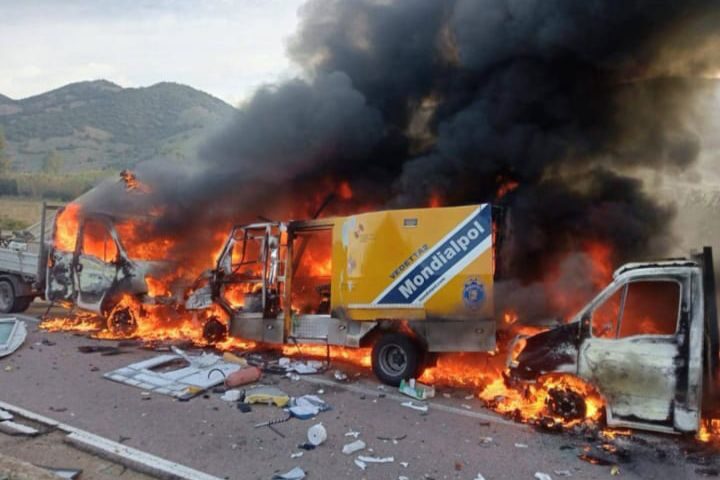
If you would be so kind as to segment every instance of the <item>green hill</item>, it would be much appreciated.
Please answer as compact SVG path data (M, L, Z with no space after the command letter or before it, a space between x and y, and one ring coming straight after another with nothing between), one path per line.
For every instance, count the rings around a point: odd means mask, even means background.
M110 168L115 169L130 167L141 161L159 157L183 159L193 156L195 147L213 129L223 124L234 112L233 107L218 99L188 86L172 83L162 83L142 88L124 88L105 80L70 84L49 92L19 100L0 95L0 126L4 131L15 171L38 171L49 153L54 151L62 157L63 171L72 172Z

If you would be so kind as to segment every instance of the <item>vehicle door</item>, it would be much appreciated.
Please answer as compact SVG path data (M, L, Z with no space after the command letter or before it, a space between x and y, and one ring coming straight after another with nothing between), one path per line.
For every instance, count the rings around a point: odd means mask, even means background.
M92 311L100 313L103 300L117 278L119 268L118 253L118 245L110 233L110 228L107 223L99 219L89 218L82 223L79 233L76 249L76 260L74 264L74 276L77 289L77 303L79 307Z
M595 385L605 398L609 425L637 426L662 431L674 431L674 402L687 382L687 348L683 348L688 340L687 327L690 308L690 275L679 272L675 274L651 275L630 277L606 294L583 318L587 335L579 347L578 374Z

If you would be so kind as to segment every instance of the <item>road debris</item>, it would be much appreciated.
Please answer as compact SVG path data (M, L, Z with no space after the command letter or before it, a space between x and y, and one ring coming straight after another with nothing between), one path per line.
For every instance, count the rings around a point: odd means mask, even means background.
M103 356L110 356L125 353L125 351L119 348L114 346L102 345L86 345L82 346L78 346L77 349L80 353L88 354L93 353L99 353Z
M361 432L353 431L347 431L344 436L348 437L352 437L356 439L359 437L360 433Z
M513 445L517 448L519 448L524 449L529 448L527 444L520 443L516 443Z
M15 352L24 342L27 336L27 328L25 322L12 317L0 319L0 358L7 356Z
M304 452L300 451L302 452L297 452L291 453L290 458L293 459L299 458L303 456L304 454Z
M357 459L366 464L371 463L391 463L395 461L394 456L386 457L364 456L360 455Z
M414 402L408 401L410 402L405 402L401 403L402 406L416 410L422 412L428 412L428 406L426 405L419 405L412 403Z
M321 422L310 427L307 432L307 436L308 442L316 447L319 446L325 442L327 438L327 432L325 428Z
M16 435L33 436L38 435L40 432L36 429L20 423L18 423L12 420L6 420L1 422L0 423L0 431L9 435L18 436Z
M272 480L301 480L305 478L306 474L300 467L295 467L287 472L283 474L277 474L273 475Z
M275 405L278 407L284 407L290 402L290 397L283 391L276 387L266 386L259 386L246 391L245 399L244 402L248 404L260 404Z
M237 364L244 367L248 366L248 361L244 358L236 355L231 352L224 352L222 357L225 362Z
M1 410L0 408L0 421L11 420L14 418L12 414L4 410Z
M304 395L293 400L292 404L288 409L293 416L302 420L310 419L317 415L317 414L330 408L325 401L314 395Z
M485 480L485 477L480 473L478 473L474 480Z
M417 400L426 400L435 396L435 387L419 383L413 378L406 382L403 378L401 381L398 389L401 393Z
M38 467L48 471L54 475L59 478L73 480L77 478L82 474L83 470L79 469L61 468L47 466L35 464Z
M224 382L225 386L229 388L234 388L256 382L261 378L262 374L261 370L259 368L252 366L242 367L227 375Z
M541 472L537 472L534 474L534 478L537 480L552 480L552 477L549 475L545 473Z
M364 462L356 458L354 461L355 465L357 465L362 471L366 470L367 466L368 465Z
M334 373L334 378L338 381L342 382L347 381L348 377L347 374L339 370L335 370Z
M292 418L289 414L287 416L260 423L257 424L253 427L257 428L269 426L287 422L288 421Z
M572 474L570 470L555 470L554 473L559 476L568 477L572 476Z
M240 400L241 399L244 392L242 390L234 389L230 389L225 392L220 398L222 400L230 402L236 402Z
M225 377L240 368L237 364L224 362L218 355L204 353L199 356L191 356L177 348L173 347L174 354L165 354L132 364L104 374L104 378L136 387L141 389L175 397L182 400L187 400L223 382Z
M357 440L355 441L344 445L342 449L342 453L346 455L350 455L366 448L365 442L361 440Z

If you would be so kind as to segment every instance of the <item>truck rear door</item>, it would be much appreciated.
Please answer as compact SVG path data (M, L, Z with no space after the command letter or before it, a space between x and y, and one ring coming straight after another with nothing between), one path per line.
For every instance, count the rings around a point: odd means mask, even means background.
M607 400L607 419L609 425L621 425L663 431L693 429L687 425L697 424L697 411L694 419L687 416L687 412L683 410L681 421L676 419L676 403L687 402L689 355L689 327L693 296L690 269L638 274L621 283L589 312L589 330L579 349L578 374L596 385Z

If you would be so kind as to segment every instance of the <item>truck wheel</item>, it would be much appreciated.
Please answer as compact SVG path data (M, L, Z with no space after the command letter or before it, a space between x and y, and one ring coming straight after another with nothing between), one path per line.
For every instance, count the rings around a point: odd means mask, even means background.
M27 310L34 299L34 297L30 296L24 296L20 297L17 297L15 303L14 307L13 312L17 312L19 313L23 312Z
M133 334L138 329L137 321L129 307L125 307L121 308L117 308L112 310L107 320L107 327L109 331L116 335L129 336Z
M15 290L12 283L6 279L2 279L0 282L0 313L11 313L15 311L15 305L17 302L17 298L15 295Z
M392 333L384 335L377 340L372 349L372 364L373 370L378 379L387 385L398 386L403 379L407 380L416 376L420 369L421 363L421 357L420 350L415 342L409 337L403 334L397 333Z
M206 341L210 344L214 344L222 342L227 339L227 329L225 326L217 317L213 316L206 322L203 328L203 336Z

